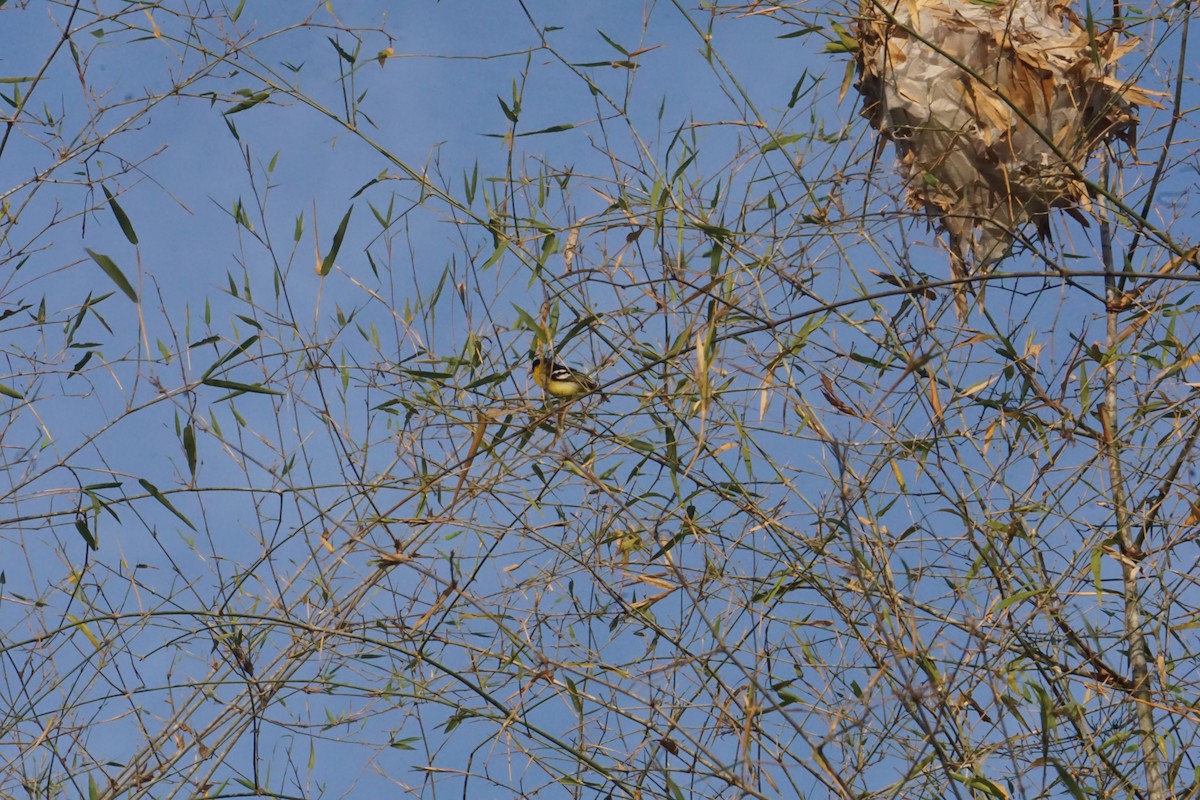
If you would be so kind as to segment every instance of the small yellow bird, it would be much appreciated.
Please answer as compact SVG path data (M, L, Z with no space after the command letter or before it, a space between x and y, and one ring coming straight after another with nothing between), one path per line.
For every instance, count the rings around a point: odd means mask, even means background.
M599 386L595 380L570 368L538 356L531 361L531 374L534 380L546 394L559 399L571 400L592 393L598 393L603 401L604 395L599 390Z

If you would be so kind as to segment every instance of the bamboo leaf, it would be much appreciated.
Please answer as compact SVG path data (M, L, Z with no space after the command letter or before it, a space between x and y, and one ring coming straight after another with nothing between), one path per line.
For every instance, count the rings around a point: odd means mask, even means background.
M75 527L88 546L93 551L98 551L98 546L97 541L87 526L85 518L81 516L76 518L75 523Z
M223 113L226 117L249 109L269 99L272 93L268 92L260 92L249 94L245 89L240 92L247 95L247 100L238 103Z
M337 231L334 236L331 248L322 261L318 274L322 277L327 276L334 264L342 243L354 207L351 206L342 219Z
M283 392L266 388L260 384L249 384L213 378L207 378L202 381L203 385L226 389L241 393L247 393L271 395L282 395Z
M183 430L182 438L185 455L190 473L193 478L195 477L197 461L195 436L193 425L189 423Z
M136 292L116 263L109 256L84 248L88 254L123 293L135 303L139 302Z
M158 488L144 479L139 478L138 482L151 496L187 525L191 530L196 531L196 528L186 516L182 514Z
M573 129L575 127L573 124L565 123L534 131L527 132L516 134L517 138L528 136L532 136L550 133L560 132Z
M116 199L102 183L101 188L107 199L111 210L127 240L133 245L138 245L138 238L129 217L118 203Z

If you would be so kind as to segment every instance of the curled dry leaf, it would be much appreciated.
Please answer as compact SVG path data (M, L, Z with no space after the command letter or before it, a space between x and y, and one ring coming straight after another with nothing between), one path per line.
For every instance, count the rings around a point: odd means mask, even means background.
M838 397L831 379L826 375L822 374L821 377L822 394L830 405L842 413L856 417L862 417L859 412Z

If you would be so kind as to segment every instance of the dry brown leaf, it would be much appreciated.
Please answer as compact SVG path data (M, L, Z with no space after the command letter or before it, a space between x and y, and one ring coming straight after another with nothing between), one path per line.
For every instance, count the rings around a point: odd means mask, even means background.
M1010 0L993 4L945 0L863 0L857 29L859 89L864 98L864 114L884 137L894 142L903 175L909 183L906 207L923 209L939 217L951 245L954 277L963 278L1005 257L1016 234L1030 221L1046 232L1046 215L1053 209L1087 210L1088 189L1076 175L1085 170L1091 154L1111 137L1132 143L1137 121L1133 106L1160 107L1160 94L1132 86L1106 74L1110 63L1136 49L1136 42L1117 39L1116 33L1088 31L1069 6L1049 0ZM1094 54L1108 55L1108 62L1094 60ZM961 311L966 298L956 297Z
M826 375L822 374L821 379L822 389L822 393L826 400L837 410L845 414L856 417L862 416L852 407L841 400L836 394L831 379Z

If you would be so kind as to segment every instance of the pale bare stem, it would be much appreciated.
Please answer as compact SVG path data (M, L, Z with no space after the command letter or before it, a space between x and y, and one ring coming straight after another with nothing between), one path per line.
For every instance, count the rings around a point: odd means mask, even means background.
M1115 519L1123 588L1125 635L1131 683L1129 691L1143 758L1147 795L1150 800L1166 800L1169 796L1161 764L1160 737L1155 720L1155 690L1148 660L1149 651L1142 608L1143 580L1140 567L1144 556L1143 545L1138 542L1138 533L1123 465L1124 435L1120 417L1121 399L1120 385L1125 363L1115 355L1119 347L1120 317L1122 291L1118 284L1118 273L1113 262L1113 229L1110 219L1111 211L1105 197L1099 199L1101 259L1106 271L1105 278L1107 339L1110 350L1105 376L1101 424L1103 429L1102 452L1107 465L1111 503ZM1102 182L1108 186L1110 166L1106 157L1102 169Z

